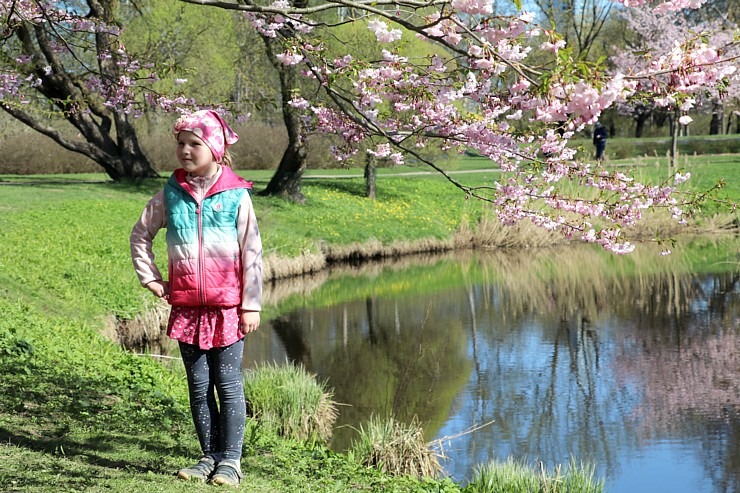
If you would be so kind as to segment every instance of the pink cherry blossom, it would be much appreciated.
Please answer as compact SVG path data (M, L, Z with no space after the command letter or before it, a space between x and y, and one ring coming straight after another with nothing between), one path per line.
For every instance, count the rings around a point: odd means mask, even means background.
M472 15L487 15L493 13L493 2L490 0L452 0L452 7L454 11Z
M277 53L276 57L279 61L285 65L296 65L302 62L304 58L302 54L290 51L282 53L278 54Z
M389 43L401 39L402 33L401 29L389 29L388 25L386 22L374 19L368 23L368 29L374 33L378 42L385 43Z

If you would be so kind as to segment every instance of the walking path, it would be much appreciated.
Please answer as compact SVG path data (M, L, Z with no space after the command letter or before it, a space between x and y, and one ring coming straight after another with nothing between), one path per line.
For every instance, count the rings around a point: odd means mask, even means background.
M112 180L84 180L70 179L40 180L36 179L27 181L20 178L18 179L6 180L0 179L0 186L5 185L58 185L81 184L95 184L112 183ZM355 173L351 174L304 174L303 179L307 180L326 179L360 178L365 176L361 173ZM376 178L385 177L419 176L440 174L438 171L430 171L392 172L381 172L376 174ZM475 169L471 170L462 170L446 171L448 175L461 174L486 173L500 173L501 169Z

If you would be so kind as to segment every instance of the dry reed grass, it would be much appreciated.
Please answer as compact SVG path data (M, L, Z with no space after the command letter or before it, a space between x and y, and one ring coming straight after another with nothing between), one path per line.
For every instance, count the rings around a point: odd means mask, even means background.
M419 254L458 251L470 249L482 250L497 249L538 249L573 244L574 240L568 240L558 233L542 229L526 221L511 226L504 225L493 216L487 215L474 227L465 223L448 239L428 238L413 241L405 240L384 244L374 238L366 242L341 245L320 245L320 253L305 253L293 259L270 254L264 258L264 281L304 275L321 271L328 267L348 261L406 257ZM634 241L650 241L656 238L669 238L681 235L703 235L726 234L738 230L738 218L732 214L718 214L687 225L680 225L666 213L656 213L647 217L638 225L625 229L626 236Z
M416 418L409 424L400 423L392 417L383 419L373 416L367 425L360 428L359 437L354 443L350 452L362 465L380 470L384 473L395 476L411 476L419 478L433 478L439 475L442 469L437 456L429 444L425 442L421 425Z
M513 225L505 225L489 212L474 227L464 223L456 233L454 239L455 248L539 248L562 244L568 242L560 234L540 228L528 221L524 221Z
M0 174L16 174L20 175L37 174L52 174L101 172L102 168L91 160L77 153L64 149L50 139L28 128L10 130L2 134L2 144L3 152L0 156Z
M511 226L502 225L496 218L484 218L476 228L464 224L451 238L425 238L417 240L403 240L385 244L375 239L362 243L354 243L342 245L320 245L320 253L305 253L298 257L289 258L271 254L264 257L263 280L268 281L318 272L331 265L349 261L404 257L419 254L448 252L468 249L515 248L537 248L566 243L562 236L541 229L527 222Z
M132 349L139 348L143 346L154 347L162 347L167 343L166 330L169 316L170 306L166 302L160 301L155 304L151 309L146 310L130 320L119 319L115 321L115 330L111 332L108 328L105 335L109 337L115 334L115 339L124 347ZM109 328L110 323L107 324Z
M362 260L375 258L392 257L396 257L423 252L435 252L451 250L454 248L454 239L422 238L424 239L410 241L406 240L397 241L389 244L384 244L374 238L364 243L355 243L344 245L329 245L324 248L324 253L328 262L338 262L350 260Z
M696 220L689 220L687 225L681 225L665 211L652 213L638 224L624 229L625 233L636 241L647 241L657 238L667 238L679 235L707 235L726 234L733 231L737 231L740 225L736 214L722 213L703 217Z
M327 265L327 260L324 254L319 254L304 253L297 257L285 257L273 254L268 254L263 260L263 280L268 281L276 279L299 276L323 270Z

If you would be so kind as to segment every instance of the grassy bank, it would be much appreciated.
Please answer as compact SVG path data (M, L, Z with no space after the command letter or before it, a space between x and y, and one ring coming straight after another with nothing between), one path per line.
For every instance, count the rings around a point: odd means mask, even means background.
M174 482L171 473L196 458L198 449L189 416L184 380L155 360L125 352L103 332L114 337L121 324L152 308L154 299L138 286L129 259L128 234L147 200L163 185L161 180L137 187L111 184L100 175L53 177L0 177L3 181L17 184L0 186L0 236L0 384L0 490L9 492L76 491L210 491L210 487ZM360 178L307 179L303 187L308 201L305 207L274 199L254 197L267 254L277 266L285 259L315 259L319 264L331 255L349 257L369 245L367 256L384 248L400 253L418 248L454 248L455 237L469 240L478 224L489 217L481 205L468 200L439 177L384 177L379 181L377 201L362 199L363 182ZM426 481L388 476L319 446L307 446L257 433L249 436L245 448L245 488L255 492L404 491L459 491L463 488L449 481ZM270 177L270 172L249 172L259 189ZM160 240L154 248L160 259L164 258L164 245ZM465 179L485 181L488 173L476 173ZM502 236L509 237L512 230L503 230Z

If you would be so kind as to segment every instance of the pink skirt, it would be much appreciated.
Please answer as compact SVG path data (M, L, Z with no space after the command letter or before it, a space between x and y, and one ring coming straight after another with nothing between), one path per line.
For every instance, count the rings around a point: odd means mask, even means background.
M240 312L239 307L193 307L173 306L170 314L167 331L167 335L172 339L198 347L204 351L215 347L227 347L243 338L239 331Z

